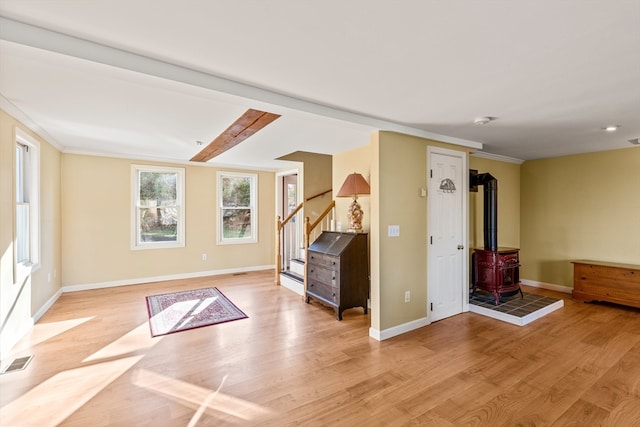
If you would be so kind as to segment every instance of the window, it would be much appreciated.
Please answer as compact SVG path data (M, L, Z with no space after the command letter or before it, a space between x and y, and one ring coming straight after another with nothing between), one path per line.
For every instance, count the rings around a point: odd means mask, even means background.
M16 202L15 237L15 258L21 277L30 272L21 270L27 267L31 272L39 261L39 247L40 237L39 232L40 228L39 223L39 144L17 129L16 136L15 159L15 198Z
M178 168L132 165L133 205L132 220L132 249L145 249L175 247L184 247L184 168Z
M218 204L219 208L218 221L218 243L257 243L257 175L225 172L218 172Z

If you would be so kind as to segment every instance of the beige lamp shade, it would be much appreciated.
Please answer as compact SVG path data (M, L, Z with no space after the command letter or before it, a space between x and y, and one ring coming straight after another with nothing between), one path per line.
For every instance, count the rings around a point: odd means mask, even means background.
M362 220L364 213L360 205L357 201L358 195L366 194L370 194L370 189L369 185L361 174L354 173L347 176L337 195L339 197L353 197L353 201L350 205L347 214L349 221L349 227L348 231L357 233L362 231Z

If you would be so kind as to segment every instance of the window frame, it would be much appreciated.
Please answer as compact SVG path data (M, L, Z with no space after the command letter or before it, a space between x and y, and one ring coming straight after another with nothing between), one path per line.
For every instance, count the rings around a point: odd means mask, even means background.
M14 172L13 176L14 180L14 263L16 276L18 281L40 268L41 246L40 183L40 143L17 127L15 131ZM23 260L18 260L19 221L18 216L19 205L28 205L27 241L28 249L28 256ZM18 149L23 150L22 167L18 167ZM22 171L22 179L18 179L18 172ZM23 187L22 191L17 190L21 182ZM20 193L26 198L26 202Z
M185 247L185 224L186 220L185 211L185 168L149 165L131 164L131 250L138 250L178 248ZM140 174L143 172L166 173L176 173L176 206L178 219L177 224L175 241L157 241L145 242L140 239L141 231L139 210L141 209L139 197L140 195Z
M243 244L252 244L258 242L258 173L239 172L217 171L217 201L216 205L217 215L217 245ZM235 237L234 238L224 237L224 225L223 223L225 206L223 206L223 179L227 177L236 178L248 178L250 181L250 206L246 207L250 210L251 226L251 236L239 238Z

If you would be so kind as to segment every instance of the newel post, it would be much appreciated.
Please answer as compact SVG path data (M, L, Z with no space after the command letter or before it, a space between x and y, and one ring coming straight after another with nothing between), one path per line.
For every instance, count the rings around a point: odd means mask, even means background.
M280 284L280 278L282 263L281 247L281 243L280 234L282 226L281 217L277 216L276 220L275 245L276 260L275 261L275 284L279 286Z

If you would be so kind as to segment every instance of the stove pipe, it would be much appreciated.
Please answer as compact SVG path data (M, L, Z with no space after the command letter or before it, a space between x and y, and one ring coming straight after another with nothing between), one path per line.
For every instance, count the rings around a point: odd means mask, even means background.
M484 250L497 251L498 247L497 228L497 179L488 173L477 174L474 180L477 185L482 185L484 190L484 216L483 220L484 234Z

